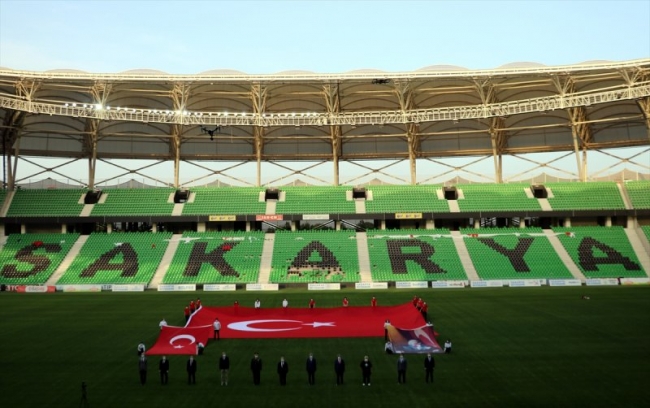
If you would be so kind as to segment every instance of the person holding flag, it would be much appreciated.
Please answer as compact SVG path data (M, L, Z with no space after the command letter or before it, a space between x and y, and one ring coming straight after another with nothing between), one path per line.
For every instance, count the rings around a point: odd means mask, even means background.
M377 305L377 301L376 297L373 296L371 300L371 307L376 307Z
M344 307L348 307L349 305L349 301L347 297L344 297L342 302L342 306Z
M213 338L219 340L220 340L220 334L221 324L218 318L215 318L214 322L213 323Z
M309 304L309 308L311 309L315 308L315 301L312 297L312 299L310 299Z

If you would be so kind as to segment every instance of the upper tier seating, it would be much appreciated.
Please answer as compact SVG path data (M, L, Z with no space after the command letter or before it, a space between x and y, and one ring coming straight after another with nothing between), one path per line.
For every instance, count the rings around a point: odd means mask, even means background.
M638 209L650 209L650 180L644 180L640 181L629 181L625 183L625 186L633 208Z
M142 233L116 232L111 234L99 233L94 233L90 235L78 254L61 278L56 282L60 285L68 284L148 284L161 261L172 233Z
M177 190L168 188L143 188L141 189L107 189L102 191L103 196L98 203L94 205L91 215L96 216L124 215L128 216L133 215L171 215L174 207L173 199L170 203L170 194L172 194Z
M458 199L458 206L462 212L485 211L510 211L533 210L540 210L541 208L536 198L529 198L526 194L526 190L530 190L530 184L515 183L517 184L460 184L455 187L462 192L464 199Z
M266 201L259 201L260 192L264 192L264 189L259 187L223 187L219 188L209 187L197 187L190 190L194 195L194 201L185 203L183 210L183 215L199 215L222 214L226 215L245 214L265 214L266 208Z
M489 228L475 229L465 228L461 229L464 241L478 275L481 280L553 279L569 279L574 278L557 254L541 228L530 227L525 229L517 228Z
M277 201L276 213L281 214L308 214L355 213L355 201L346 201L346 191L351 191L353 187L345 186L321 186L299 187L291 187L287 186L280 189L285 195L285 201Z
M436 190L442 189L442 186L428 185L376 185L365 188L372 192L373 199L366 201L366 213L373 213L421 212L449 212L449 206L446 200L438 198Z
M72 189L20 189L16 190L10 207L7 214L8 217L45 217L68 216L76 217L79 216L85 204L79 204L81 197L85 194L87 190Z
M576 264L583 272L587 278L645 277L647 277L640 264L623 228L618 226L610 227L553 227L554 231L561 233L558 237L565 248Z
M371 230L367 232L368 248L373 281L422 281L445 280L468 280L460 261L451 235L448 230L402 229L404 230Z
M257 282L259 274L265 234L260 231L247 232L241 231L227 231L223 232L184 232L169 268L163 280L164 283L172 284L189 283L203 284L218 283L252 283Z
M624 209L625 206L616 182L565 182L563 183L544 183L545 187L551 190L553 197L549 197L548 201L553 210L591 210L614 209Z
M10 234L4 247L0 252L0 283L15 285L35 285L44 284L56 270L78 238L80 234L32 233L28 234Z
M359 282L359 266L356 237L355 231L308 230L292 232L288 231L276 231L270 281L274 283L284 283L343 282Z

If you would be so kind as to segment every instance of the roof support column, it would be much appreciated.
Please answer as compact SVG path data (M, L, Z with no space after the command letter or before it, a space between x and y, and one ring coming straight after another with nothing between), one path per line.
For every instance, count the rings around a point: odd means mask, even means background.
M642 111L643 115L644 115L648 139L650 139L650 98L646 97L647 98L639 99L637 102Z
M258 187L262 185L261 175L262 173L261 169L262 157L264 149L264 144L265 128L259 125L253 127L254 142L254 146L256 158L256 186ZM253 85L251 88L251 94L253 113L257 115L263 116L266 108L267 88L258 83Z
M504 118L500 117L491 117L488 132L490 136L494 165L494 171L495 183L503 183L502 155L506 142L506 137L503 130L505 127ZM487 106L493 104L500 102L496 97L496 91L494 85L488 78L484 80L474 80L475 86L483 105Z
M174 178L173 185L175 188L179 188L180 182L179 178L180 172L180 165L181 147L183 132L183 123L178 123L171 126L171 135L169 148L170 154L173 158L174 162ZM173 107L176 112L183 112L186 110L187 102L190 96L191 87L183 83L176 83L170 95L173 103Z
M340 125L330 125L330 132L332 152L333 175L332 179L335 186L339 186L339 158L342 151L341 140L342 130ZM328 113L336 115L340 112L340 97L338 84L327 84L322 87Z
M419 125L410 123L412 124L407 124L407 138L409 158L410 170L410 174L411 184L413 185L417 184L417 177L416 164L417 152L419 148L419 139L417 136Z
M412 185L417 184L417 161L418 151L420 150L419 125L418 123L406 123L406 138L409 156L410 181ZM413 94L410 84L407 80L395 81L395 92L403 114L410 110L414 109Z

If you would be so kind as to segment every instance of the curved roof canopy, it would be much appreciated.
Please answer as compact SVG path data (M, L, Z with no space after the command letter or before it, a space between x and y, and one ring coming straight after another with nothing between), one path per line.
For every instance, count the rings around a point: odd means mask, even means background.
M413 72L391 73L371 69L339 74L321 74L302 71L290 71L266 75L250 75L230 70L214 70L192 75L174 75L152 70L135 70L114 74L99 74L70 70L30 72L0 68L0 132L8 149L23 156L82 157L175 160L344 160L418 158L522 153L650 145L650 58L623 62L589 62L573 65L552 67L530 63L514 63L490 70L473 70L447 65L426 67Z

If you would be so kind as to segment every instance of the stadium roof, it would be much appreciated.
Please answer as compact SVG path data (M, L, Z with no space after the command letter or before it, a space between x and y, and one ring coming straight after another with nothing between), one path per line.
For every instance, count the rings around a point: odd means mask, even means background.
M82 159L147 159L171 161L348 161L378 159L418 159L484 155L499 156L535 152L575 151L588 150L650 145L650 58L619 62L596 61L566 66L548 66L532 63L515 63L489 70L473 70L452 66L433 66L410 72L391 73L373 69L334 74L292 71L266 75L250 75L230 70L215 70L192 75L175 75L153 70L138 70L112 74L101 74L70 70L30 72L0 68L0 132L4 143L0 148L12 155Z

